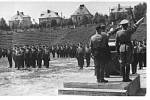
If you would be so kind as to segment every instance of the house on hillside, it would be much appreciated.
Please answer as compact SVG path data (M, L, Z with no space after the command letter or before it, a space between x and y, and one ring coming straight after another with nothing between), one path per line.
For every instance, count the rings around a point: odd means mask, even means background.
M80 5L78 9L71 15L71 20L72 18L73 23L77 24L81 23L80 22L84 17L85 16L90 20L92 17L92 15L83 3L82 5Z
M46 11L41 13L39 19L39 24L46 23L46 25L51 25L52 20L56 20L57 24L60 24L61 22L61 18L58 14L58 12L50 11L52 10L48 10Z
M124 19L125 18L129 20L131 19L131 15L130 17L129 14L130 10L134 9L130 7L132 6L121 6L119 3L118 6L114 7L110 9L110 15L112 20L115 21L119 19Z
M24 12L21 12L17 11L17 14L12 17L11 18L9 21L9 26L12 28L26 28L30 27L32 23L31 18L29 15L25 15Z

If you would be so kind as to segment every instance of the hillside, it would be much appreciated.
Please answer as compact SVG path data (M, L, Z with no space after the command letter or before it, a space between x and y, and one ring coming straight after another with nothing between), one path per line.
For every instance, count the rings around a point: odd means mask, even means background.
M135 33L135 34L132 35L132 39L134 40L135 39L139 41L141 41L145 39L147 39L147 24L143 23L139 26L139 27Z
M0 32L0 46L3 47L7 48L11 46L12 46L12 44L22 45L26 44L31 45L41 44L45 44L49 46L49 45L64 44L76 44L80 42L84 43L84 44L89 42L90 37L95 33L95 25L91 25L87 27L81 26L83 27L78 27L74 29L62 29L45 32L36 31L32 32L27 32L17 33L13 32L9 33L1 31ZM141 24L134 35L133 34L132 39L141 40L145 39L147 34L146 29L147 25L145 24ZM110 38L114 38L116 36L113 36Z

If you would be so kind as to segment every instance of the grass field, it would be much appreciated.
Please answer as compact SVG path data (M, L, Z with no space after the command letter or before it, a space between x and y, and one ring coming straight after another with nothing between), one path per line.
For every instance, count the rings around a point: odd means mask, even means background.
M84 43L88 43L90 38L95 32L95 26L97 25L89 25L91 26L83 27L85 26L74 28L76 29L69 29L71 28L55 30L45 32L41 32L37 30L38 31L28 32L23 32L19 33L13 32L13 34L12 34L5 32L0 31L0 46L3 47L7 47L5 48L12 46L12 44L22 45L27 44L31 45L30 44L34 45L39 44L45 44L49 46L49 45L62 44L66 43L71 44L76 44L80 42ZM132 39L141 40L146 39L147 29L147 24L141 24L134 35L133 34ZM110 37L112 38L116 37L114 36Z

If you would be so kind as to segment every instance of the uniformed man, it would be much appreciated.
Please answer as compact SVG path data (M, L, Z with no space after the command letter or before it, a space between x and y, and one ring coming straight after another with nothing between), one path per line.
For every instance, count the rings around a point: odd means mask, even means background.
M88 44L85 46L85 57L87 66L85 67L89 67L90 65L91 52L91 49Z
M9 49L7 51L7 56L9 64L9 68L12 68L12 51L13 50Z
M138 42L137 41L133 41L133 56L132 69L132 74L136 74L137 70L138 60L139 58L138 53L139 55L138 50Z
M36 68L36 64L37 56L36 51L34 47L31 48L30 59L30 63L31 61L30 65L34 68Z
M7 50L3 48L2 51L2 57L6 57L7 51Z
M56 49L57 57L58 58L60 58L60 46L57 45Z
M143 59L144 61L143 57L144 59L143 52L143 46L141 42L141 40L138 45L138 50L139 56L138 55L139 60L138 58L139 65L139 69L142 69L143 67Z
M0 59L2 56L2 49L0 47Z
M54 46L52 46L51 49L52 54L53 58L55 58L55 54L56 50Z
M143 42L143 59L144 67L146 67L146 41L143 40L142 44Z
M49 51L46 47L44 50L43 58L44 62L44 66L47 68L49 68L50 55Z
M16 52L15 50L15 54L16 66L16 67L19 71L21 67L21 62L20 64L21 60L20 62L21 58L21 54L20 47L17 47Z
M70 44L69 49L69 57L72 58L72 46Z
M24 56L25 64L26 68L30 68L30 52L31 52L29 48L27 47L25 50Z
M25 58L24 53L25 52L24 48L20 48L20 65L23 69L24 67L24 63L25 59L24 56Z
M38 68L41 68L42 64L43 52L41 48L38 48L37 55L37 64Z
M16 61L16 55L15 57L16 53L16 46L14 46L12 50L12 56L15 66L15 68L17 68Z
M76 51L77 47L75 44L73 44L72 49L72 57L75 58L76 54L76 53L77 49Z
M131 37L133 33L134 33L141 22L144 18L141 18L132 28L128 28L128 25L129 21L125 19L120 22L120 24L122 27L122 29L117 32L116 36L116 40L117 52L118 52L120 56L120 60L121 70L123 77L123 82L127 82L132 81L129 77L130 70L130 66L132 59L132 50Z
M83 48L81 43L78 44L78 45L76 57L77 57L78 65L80 68L81 69L83 69L84 63L84 48Z
M94 59L95 71L95 73L97 77L97 81L98 83L103 82L108 82L108 81L104 79L104 70L107 65L108 61L107 63L108 59L108 52L109 54L108 49L109 51L108 46L108 42L109 36L115 33L118 29L118 28L114 30L111 27L111 29L107 34L105 31L105 25L100 25L96 27L96 34L92 36L90 40L90 44L92 55Z

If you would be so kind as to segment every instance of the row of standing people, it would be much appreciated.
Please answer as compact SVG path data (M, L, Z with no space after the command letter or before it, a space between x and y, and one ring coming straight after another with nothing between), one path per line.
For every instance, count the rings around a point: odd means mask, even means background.
M19 68L18 69L26 67L27 68L33 67L34 69L37 65L40 69L42 65L42 60L44 63L44 65L47 69L49 66L50 56L52 53L52 57L55 58L72 58L76 57L76 48L78 48L74 45L60 45L48 47L46 46L31 46L25 45L27 46L14 46L13 49L0 49L0 58L2 57L6 57L8 58L9 66L11 69L12 67L12 62L13 60L15 64L15 68Z
M77 49L76 45L58 45L56 46L52 46L51 50L53 58L56 58L56 54L57 56L57 58L68 58L69 57L70 58L74 58L76 55L76 47Z

